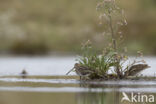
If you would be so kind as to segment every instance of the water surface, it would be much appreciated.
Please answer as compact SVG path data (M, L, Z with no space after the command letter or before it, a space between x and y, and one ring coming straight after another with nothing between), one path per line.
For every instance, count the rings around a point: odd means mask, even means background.
M47 76L54 75L65 75L73 66L76 61L75 62L76 57L65 57L51 56L47 56L45 57L0 57L0 75L3 76L9 75L10 76L15 75L19 75L20 72L24 69L26 69L30 76L31 75L49 75ZM151 68L148 69L142 72L145 76L154 76L156 72L155 67L156 69L156 58L154 57L146 57L144 58L151 67ZM73 73L71 73L71 75L76 75Z
M156 98L156 82L155 78L151 80L127 80L105 81L89 81L85 82L83 81L79 81L79 77L72 73L68 76L65 76L65 74L68 70L72 68L75 62L75 57L0 57L0 68L1 66L0 73L0 104L143 104L143 102L137 103L136 102L120 101L123 97L123 92L127 94L129 98L132 93L137 94L152 95ZM156 65L155 66L156 58L146 57L148 58L144 58L151 67L151 68L146 70L141 73L145 76L154 76ZM29 75L26 79L21 78L20 73L24 69L26 69ZM144 101L144 104L155 104L156 101L152 103Z

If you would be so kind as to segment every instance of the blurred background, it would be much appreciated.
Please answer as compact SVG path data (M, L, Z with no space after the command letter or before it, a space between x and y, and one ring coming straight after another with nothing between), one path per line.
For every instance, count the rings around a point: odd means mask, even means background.
M78 0L0 0L0 54L16 54L21 55L25 54L30 55L36 55L41 54L43 55L55 53L66 54L76 54L80 52L81 43L85 42L87 39L91 40L96 48L94 50L99 50L104 48L105 44L104 37L102 37L101 33L104 32L103 26L99 25L99 15L96 10L96 5L99 0L82 0L84 1ZM125 15L127 19L128 25L122 27L124 38L125 36L125 42L122 46L127 46L129 54L134 55L136 51L140 50L146 55L156 55L156 0L133 0L129 1L125 0L118 0L119 6L125 10Z
M65 76L65 74L75 65L75 55L81 53L81 45L88 40L92 41L95 50L99 51L100 50L107 46L108 38L102 35L105 31L104 29L105 25L101 25L99 19L99 13L96 9L97 3L103 0L0 0L0 104L49 104L53 103L66 104L91 104L95 103L102 104L106 103L113 104L117 104L122 95L119 91L134 92L153 93L156 97L155 83L154 79L148 82L143 80L139 81L127 81L115 82L117 81L103 83L104 86L92 85L91 90L84 87L78 80L79 77ZM127 46L128 54L131 55L136 55L137 51L142 51L145 56L145 59L151 68L142 72L141 75L148 76L156 76L156 57L152 57L156 54L156 0L117 0L119 6L125 10L125 14L128 24L119 28L123 31L124 41L120 46L121 47ZM22 80L23 71L25 71L28 78ZM75 75L74 72L69 75ZM133 60L133 56L130 60Z

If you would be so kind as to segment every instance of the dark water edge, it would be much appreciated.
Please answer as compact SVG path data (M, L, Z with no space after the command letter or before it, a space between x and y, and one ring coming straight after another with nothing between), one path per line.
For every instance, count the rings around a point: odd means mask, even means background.
M79 81L79 77L77 76L29 76L25 79L23 79L19 76L1 76L0 79L0 104L142 104L142 102L137 103L135 102L131 102L125 101L121 102L121 100L123 96L123 92L124 92L130 97L132 93L139 96L143 95L147 95L147 97L152 94L155 98L156 96L156 82L155 77L145 77L138 80L130 79L122 80L118 80L96 81ZM155 104L155 102L151 103L152 102L147 102L144 104ZM144 101L145 102L146 98Z

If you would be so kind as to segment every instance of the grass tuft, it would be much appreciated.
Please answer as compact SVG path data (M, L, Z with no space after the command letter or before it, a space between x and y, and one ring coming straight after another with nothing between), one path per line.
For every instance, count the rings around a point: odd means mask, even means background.
M115 0L103 0L102 2L98 3L96 10L100 11L100 17L101 21L105 21L103 20L107 21L106 24L103 24L108 26L107 30L104 31L107 31L109 35L110 33L111 41L107 44L109 45L103 49L99 55L98 52L94 51L91 43L89 40L85 43L83 44L82 49L82 55L77 59L78 63L76 63L73 69L75 69L76 73L81 77L86 80L87 79L91 80L98 79L120 79L127 78L130 76L134 76L136 75L145 69L149 68L149 67L145 62L144 60L138 61L137 62L137 58L132 62L130 62L128 57L124 53L127 51L123 52L119 52L119 46L121 43L120 44L118 40L120 40L122 36L121 32L119 30L120 27L128 24L124 16L123 11L122 9L117 6ZM117 20L112 18L116 17L117 16L122 17ZM142 54L139 50L138 54L141 56L142 56ZM101 22L99 23L101 24L103 23ZM125 63L129 62L128 64Z

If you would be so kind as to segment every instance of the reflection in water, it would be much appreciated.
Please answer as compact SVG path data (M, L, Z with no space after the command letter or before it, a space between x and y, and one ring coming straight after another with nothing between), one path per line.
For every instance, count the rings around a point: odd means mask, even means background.
M145 93L142 89L141 93L138 89L138 93L136 90L133 92L134 91L130 91L132 92L125 90L125 92L119 89L121 89L124 87L119 85L118 86L114 85L113 86L105 85L107 86L103 85L102 86L98 85L84 83L81 83L80 85L82 88L82 86L86 88L88 87L91 90L87 92L79 92L76 94L76 98L77 104L155 104L155 99L156 95L155 93L151 93L151 91ZM95 88L99 88L103 89L99 92L92 92L92 88L93 89ZM124 99L122 102L122 98L126 96L129 99L127 100ZM133 85L134 89L136 88L140 88L140 86L134 86ZM113 90L109 91L105 90L108 88L110 88ZM123 95L124 92L127 95ZM128 88L128 85L127 86ZM151 87L152 89L152 86ZM152 98L154 99L151 99Z
M133 80L110 81L92 82L86 83L79 81L77 76L62 76L72 68L75 62L75 57L51 57L0 57L0 104L143 104L141 103L130 103L126 101L121 102L121 98L123 97L122 92L126 92L130 98L130 92L141 93L145 93L149 94L154 93L156 99L156 78L151 78L151 80L137 80L131 81ZM150 69L146 70L141 74L145 75L154 75L156 64L155 65L156 58L146 57L148 58L144 58L151 67ZM24 67L28 73L28 78L22 79L19 75ZM155 104L156 104L156 100L154 103L150 103L148 102L144 104ZM71 75L75 75L73 72Z
M15 77L11 76L12 77L0 77L0 104L53 104L142 104L142 102L138 103L134 103L126 101L121 102L122 97L123 99L123 93L121 92L125 92L129 98L130 98L132 91L135 95L140 94L144 94L148 95L153 94L156 98L156 81L154 77L152 80L129 80L107 81L99 81L101 82L94 81L96 82L92 81L85 82L77 80L78 78L74 76L67 77L63 76L28 76L28 78L24 79L20 78L19 76ZM156 104L154 103L146 102L145 104ZM144 101L145 102L146 98Z
M119 92L115 90L121 87L119 86L111 86L105 85L107 86L101 86L97 84L96 85L94 84L88 84L84 82L81 82L80 84L80 88L81 87L89 88L91 90L88 92L81 92L76 94L76 96L77 104L120 104L120 92ZM99 92L92 92L90 91L94 88L100 88L103 90ZM112 91L110 92L108 92L104 89L106 88L112 88ZM114 88L114 92L113 90Z
M112 92L110 93L106 92L92 93L91 92L85 93L81 92L83 93L78 93L76 94L76 98L77 104L120 104L120 99L119 96L120 98L120 93L118 92Z
M85 93L77 93L76 95L76 99L77 103L75 104L155 104L155 100L156 94L148 93L138 93L140 92L136 93L138 92L126 93L126 94L129 100L130 101L125 100L121 101L121 100L123 97L122 92L118 92L114 91L115 92L111 91L113 92L102 92L96 93L98 92L94 93L96 92L92 93L91 92ZM131 94L133 93L134 94L134 98L132 101L132 97ZM150 96L153 96L153 99L151 99L152 97Z

